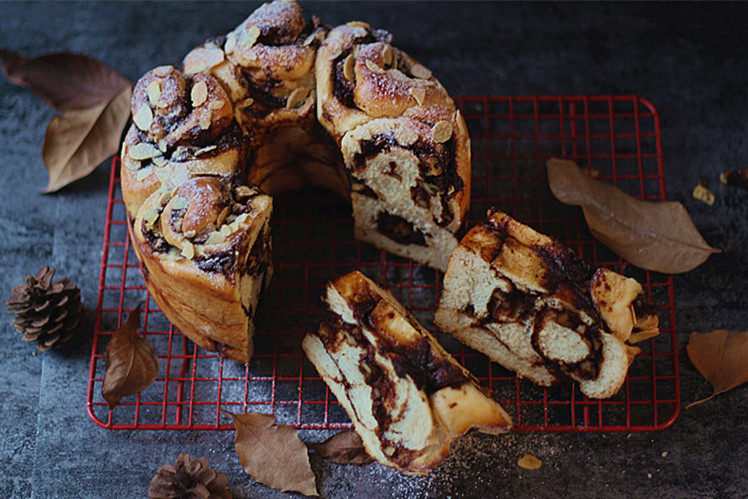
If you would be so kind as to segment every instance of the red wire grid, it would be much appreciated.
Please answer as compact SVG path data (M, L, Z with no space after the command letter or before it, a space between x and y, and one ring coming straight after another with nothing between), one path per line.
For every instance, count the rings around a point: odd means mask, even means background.
M273 411L277 421L302 429L338 429L351 427L350 420L299 347L305 333L317 327L324 287L330 279L358 269L388 289L431 331L437 333L432 318L439 296L442 273L354 240L350 207L325 190L310 190L276 196L272 221L275 273L269 289L262 295L256 317L255 355L248 366L221 359L216 353L200 349L174 329L148 295L131 248L115 159L112 163L87 396L87 413L98 426L116 429L233 430L230 417L222 412ZM597 178L643 200L666 201L659 117L652 103L635 96L482 96L456 98L472 137L472 199L466 227L485 219L486 208L494 206L527 224L568 244L581 257L636 279L644 286L646 298L658 305L661 335L638 344L641 349L631 366L624 386L612 399L589 399L570 383L545 389L523 380L447 335L436 334L444 346L486 386L513 418L517 430L550 431L649 431L662 429L672 424L681 410L672 276L634 268L591 237L579 209L555 201L548 187L545 163L552 155L572 159ZM101 391L105 368L105 349L111 335L137 304L145 299L142 333L152 342L159 357L160 371L155 382L138 395L125 398L111 413Z

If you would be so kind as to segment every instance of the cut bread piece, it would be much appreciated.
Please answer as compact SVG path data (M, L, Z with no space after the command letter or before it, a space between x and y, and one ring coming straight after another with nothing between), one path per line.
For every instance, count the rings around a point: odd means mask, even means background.
M498 211L490 211L487 222L471 229L453 252L443 284L443 290L435 318L436 325L520 376L543 386L549 386L565 378L577 381L582 392L589 397L606 398L615 394L623 383L629 366L638 350L625 342L638 328L657 329L657 315L640 302L642 287L634 280L603 268L597 268L577 258L569 249Z
M172 189L166 185L149 197L140 209L131 229L131 234L148 290L161 310L181 332L202 348L218 352L224 357L243 363L248 363L253 353L254 316L260 293L269 282L272 272L270 229L269 222L272 210L272 199L256 188L213 176L199 176L191 179Z
M455 361L395 298L359 272L355 271L333 281L328 285L326 299L330 311L317 332L308 334L303 341L304 351L347 412L368 453L382 464L413 474L425 473L444 459L448 453L451 442L472 428L491 433L507 431L512 425L510 417L478 384L474 377Z

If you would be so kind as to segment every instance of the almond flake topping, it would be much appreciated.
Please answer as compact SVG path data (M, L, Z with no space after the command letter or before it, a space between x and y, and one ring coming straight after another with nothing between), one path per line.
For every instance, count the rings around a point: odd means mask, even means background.
M194 155L197 156L211 151L217 148L217 146L215 145L211 145L200 149L195 152Z
M152 159L153 163L158 167L162 167L166 165L168 161L162 156L157 156Z
M225 242L225 236L218 231L213 231L205 242L205 244L220 244L224 242Z
M384 70L376 64L370 60L366 60L366 65L371 71L375 73L382 74L384 73Z
M286 108L289 109L297 108L305 101L308 94L308 90L303 88L297 88L288 96L286 103Z
M185 258L189 259L193 258L195 254L194 249L194 247L192 243L188 241L184 241L182 249L182 254Z
M143 219L147 226L152 227L159 215L159 211L155 208L152 208L145 212Z
M161 93L161 82L154 79L148 86L146 92L151 106L156 107L160 99Z
M393 51L391 46L387 45L385 45L383 51L383 57L385 66L388 66L392 64L393 60Z
M136 179L141 182L153 173L152 169L143 168L143 169L138 170L136 174Z
M211 122L211 117L210 113L205 113L200 116L200 117L198 121L201 129L206 130L210 128Z
M166 142L162 141L158 143L158 146L159 150L165 153L166 152L168 148L168 144Z
M237 40L235 35L231 32L227 37L226 42L224 46L224 50L226 54L231 54L234 50L237 44Z
M252 47L256 42L261 33L259 28L255 26L252 26L245 32L243 38L242 42L247 45L247 49L248 48Z
M216 220L216 226L221 226L232 209L228 206L226 206L221 212L218 216Z
M254 102L254 99L250 97L247 98L237 103L237 107L241 109L244 109L251 106Z
M443 143L449 140L452 135L453 131L452 124L448 121L443 120L436 123L432 129L432 133L434 141L439 143Z
M426 90L422 88L417 88L413 87L408 90L411 95L417 102L419 106L423 105L424 99L425 101Z
M421 79L429 79L432 75L431 71L419 64L414 64L410 69L410 73L415 77Z
M133 121L138 128L143 131L148 131L153 121L153 114L149 106L143 105L133 117Z
M237 199L241 200L250 196L257 194L257 189L252 187L246 186L239 186L235 188L235 192Z
M128 157L125 157L123 162L128 169L134 171L136 171L140 169L142 165L140 161L137 161L132 159Z
M208 90L207 85L204 81L200 81L192 87L191 93L192 107L196 108L203 104L206 100L208 95Z
M352 54L349 54L346 58L344 62L343 69L343 73L345 78L350 81L355 81L355 75L354 68L355 60Z
M154 69L153 72L154 75L162 78L168 76L173 69L174 69L173 66L167 65L163 65L165 66L160 66Z
M137 160L141 160L150 159L161 155L161 151L152 145L147 143L139 143L129 149L129 155L131 159Z
M225 104L223 100L216 100L218 101L213 101L208 104L208 108L212 110L217 110L221 109L224 105Z

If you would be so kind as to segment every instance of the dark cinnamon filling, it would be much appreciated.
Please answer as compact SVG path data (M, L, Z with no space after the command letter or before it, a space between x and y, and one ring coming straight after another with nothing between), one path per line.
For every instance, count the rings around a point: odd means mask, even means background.
M419 229L415 228L413 224L401 217L382 211L377 215L376 224L377 230L386 237L397 243L405 245L413 244L423 246L427 245L424 232Z

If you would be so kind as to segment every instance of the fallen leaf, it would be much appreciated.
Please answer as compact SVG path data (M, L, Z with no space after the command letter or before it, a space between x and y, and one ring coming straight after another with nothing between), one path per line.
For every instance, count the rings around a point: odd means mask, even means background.
M49 174L49 182L45 192L54 192L68 184L89 174L106 159L117 152L120 144L122 132L127 122L130 108L131 90L128 86L110 101L83 109L66 111L54 117L48 126L42 151L42 155Z
M542 465L542 461L534 455L529 454L525 454L522 458L519 459L517 463L519 467L526 469L534 470L535 469L539 469Z
M325 458L335 463L347 465L352 464L361 465L373 462L374 460L365 450L361 437L354 430L350 429L336 434L322 442L311 444L312 448Z
M748 332L736 332L725 330L716 330L705 334L694 332L689 339L687 350L688 357L697 369L713 387L714 393L706 398L689 404L686 409L692 406L709 400L716 395L727 391L748 381Z
M67 53L48 54L33 58L28 58L13 52L0 49L0 62L10 82L30 89L49 105L59 111L84 108L110 101L124 89L131 87L131 83L108 66L86 55Z
M720 175L720 181L724 184L743 188L748 190L748 167L744 167L739 169L728 171Z
M274 425L275 419L273 415L256 412L250 412L243 414L231 414L236 430L235 446L242 468L256 481L274 489L285 492L297 492L311 496L318 496L315 478L310 465L307 448L300 439L295 429L286 425Z
M158 360L153 347L148 340L138 335L137 331L140 326L140 316L141 302L129 315L125 323L116 330L107 345L105 362L106 368L102 389L102 395L109 404L110 410L114 409L123 397L139 393L153 383L159 370Z
M685 209L679 202L645 202L629 196L617 188L592 179L581 170L574 162L552 158L547 163L549 182L554 195L561 203L581 206L591 233L604 244L631 263L644 269L673 274L688 271L703 263L710 254L721 251L709 246L699 233Z

